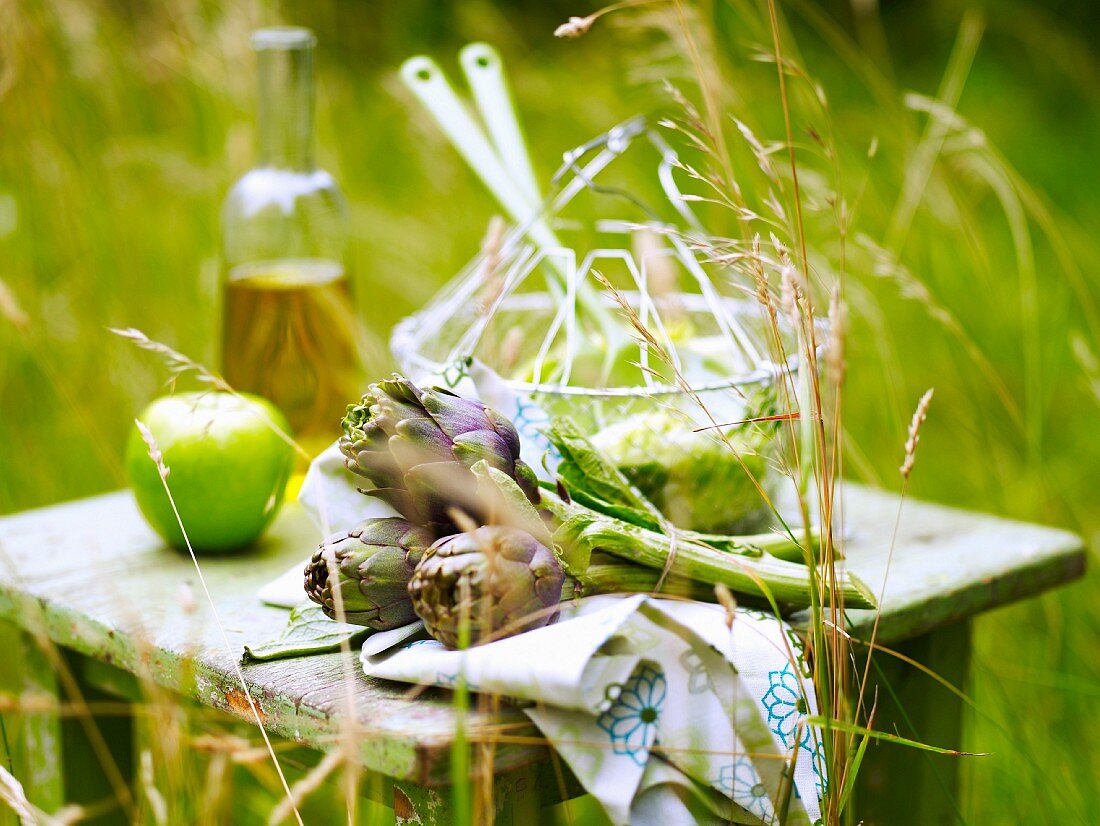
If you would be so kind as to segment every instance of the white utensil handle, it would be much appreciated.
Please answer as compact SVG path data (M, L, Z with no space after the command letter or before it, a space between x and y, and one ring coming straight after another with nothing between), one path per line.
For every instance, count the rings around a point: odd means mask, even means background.
M486 43L471 43L460 51L459 58L476 104L500 159L516 184L522 188L533 203L541 202L540 189L504 73L503 62L498 52Z
M561 246L544 221L536 218L541 206L537 200L530 199L522 187L516 184L470 112L451 86L442 70L432 59L425 56L417 56L407 60L401 67L400 73L404 81L434 118L450 141L516 223L522 225L530 223L527 233L539 247Z
M467 107L460 99L435 61L426 56L415 56L405 61L400 68L401 77L437 122L450 141L517 224L527 227L526 234L538 248L545 250L560 247L560 243L544 219L539 216L541 205L537 199L529 200L527 192L513 179ZM616 341L625 337L590 285L586 282L579 285L577 291L581 302L595 319L609 345L607 360L613 359ZM571 275L562 271L555 258L549 258L548 288L560 300L568 287Z
M526 222L536 213L538 205L511 177L465 104L461 101L436 63L426 56L417 56L405 61L400 70L402 78L436 120L450 141L516 222Z

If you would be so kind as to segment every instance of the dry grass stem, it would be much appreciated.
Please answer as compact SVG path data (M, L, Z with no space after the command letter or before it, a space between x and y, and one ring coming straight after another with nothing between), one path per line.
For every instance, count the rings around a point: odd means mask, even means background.
M724 609L726 613L726 624L728 629L732 631L737 605L736 600L728 587L722 584L717 584L714 588L715 596L718 602Z
M152 754L148 749L143 749L140 754L139 761L139 773L142 791L149 814L158 826L163 826L168 823L168 805L163 795L156 785L156 779Z
M43 824L43 820L38 817L38 813L27 798L22 785L15 777L2 766L0 766L0 800L19 818L21 823L30 824Z
M787 322L793 330L800 330L802 326L802 319L801 304L802 292L797 280L794 268L785 253L782 257L783 263L780 273L781 281L780 305L786 317Z
M304 777L295 783L287 797L281 801L271 814L268 822L270 826L274 826L282 822L293 813L297 813L296 806L301 804L307 797L321 787L326 779L343 761L344 755L343 750L334 750L325 754L321 761Z
M446 510L448 515L460 532L470 532L475 531L479 527L477 522L464 511L456 507L451 507Z
M167 367L173 379L192 372L199 381L209 385L220 391L233 392L232 388L219 376L210 371L206 367L167 345L151 339L143 332L135 328L106 328L112 333L129 341L139 348L158 355Z
M845 353L845 338L847 327L847 308L841 299L839 288L833 290L830 301L829 322L830 322L828 347L826 351L826 365L829 372L829 379L831 384L838 389L843 385L846 368Z
M165 344L153 340L137 328L106 328L111 332L131 342L141 349L158 354L169 369L173 381L182 375L193 374L197 380L220 392L227 392L241 399L241 394L232 387L222 378L201 364ZM300 457L311 461L313 457L296 440L265 413L257 408L257 412L264 420L268 428L293 449Z
M504 281L500 276L499 270L502 244L507 226L502 216L492 216L481 246L481 254L482 262L479 275L482 285L477 301L478 309L483 314L489 312L500 297L504 287Z
M586 17L571 16L566 23L560 24L554 31L554 36L560 38L577 38L585 34L591 27L595 20L595 15L590 15Z
M522 355L525 335L523 329L518 325L509 328L504 336L499 349L499 359L501 366L502 374L509 374L517 365Z
M704 432L718 428L728 428L751 424L771 422L796 421L801 420L801 413L795 412L777 414L755 417L717 424L718 425L708 425L692 428L692 432Z

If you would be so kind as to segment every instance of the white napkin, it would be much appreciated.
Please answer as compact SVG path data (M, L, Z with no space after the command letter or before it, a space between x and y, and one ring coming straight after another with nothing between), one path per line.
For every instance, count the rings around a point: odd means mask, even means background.
M335 442L312 461L297 498L324 536L349 529L367 518L398 516L397 512L383 501L360 493L352 476L345 468L343 456ZM260 588L257 595L262 602L278 607L292 608L304 601L303 572L308 556L274 580ZM362 480L364 486L369 486L369 482Z
M257 595L261 602L276 607L291 609L302 603L305 597L304 586L303 588L305 561L294 565L277 578L267 583L258 590Z
M564 607L556 624L460 652L448 650L433 640L420 640L383 653L375 646L361 656L367 676L452 688L463 678L470 690L494 693L535 703L526 712L588 791L599 800L614 823L664 824L707 822L773 823L782 771L800 737L787 823L808 825L819 817L824 768L820 729L803 722L816 712L816 702L799 640L786 624L762 612L739 609L730 630L724 610L717 606L636 595L590 597Z

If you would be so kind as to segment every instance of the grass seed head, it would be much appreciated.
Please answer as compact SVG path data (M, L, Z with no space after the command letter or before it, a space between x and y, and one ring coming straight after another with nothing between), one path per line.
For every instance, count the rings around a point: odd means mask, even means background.
M595 20L593 14L585 17L570 16L567 22L560 25L554 30L554 36L560 38L579 38L588 32Z
M929 406L935 389L930 388L923 395L919 401L909 426L907 440L905 444L905 457L899 470L904 479L908 479L914 466L917 446L919 442L921 427L926 419Z

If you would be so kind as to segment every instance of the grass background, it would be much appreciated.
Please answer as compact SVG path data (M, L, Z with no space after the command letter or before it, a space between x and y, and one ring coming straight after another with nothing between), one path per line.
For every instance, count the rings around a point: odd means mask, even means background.
M396 319L421 304L474 253L495 205L399 87L394 68L409 54L427 50L449 67L460 44L480 38L504 52L539 172L549 174L563 150L660 101L653 84L639 81L647 41L613 23L601 23L579 42L551 38L558 22L597 7L583 2L389 0L367 4L343 0L285 3L91 0L0 0L0 274L30 319L24 330L0 321L0 513L118 488L121 449L132 415L163 388L159 366L105 331L106 326L134 326L207 363L215 363L220 198L252 159L253 70L246 40L251 27L274 22L303 23L319 33L318 160L342 182L352 206L352 264L360 309L381 340ZM937 387L911 488L917 496L1074 528L1097 545L1100 517L1093 481L1100 464L1100 374L1088 361L1099 345L1089 316L1098 296L1100 187L1100 12L1088 2L984 2L984 35L957 108L1044 198L1065 245L1060 252L1033 224L1034 279L1021 279L1013 238L993 189L963 179L956 194L964 221L931 207L914 222L905 262L932 298L909 301L888 281L867 280L867 312L854 314L846 412L852 475L894 487L908 415L921 391ZM977 620L972 694L982 712L971 716L962 748L995 754L968 764L961 808L968 822L1100 822L1100 684L1098 574L1080 584ZM815 8L869 54L893 89L935 94L965 10L974 3L884 2L879 15L860 16L867 3L793 3L786 7L809 66L822 76L836 121L895 142L878 187L888 198L921 123L877 108L837 58L838 48L801 8ZM935 309L946 310L989 366L981 369ZM1024 413L1019 426L988 377L990 369ZM727 32L733 47L746 45L737 29ZM965 247L978 234L980 252Z

